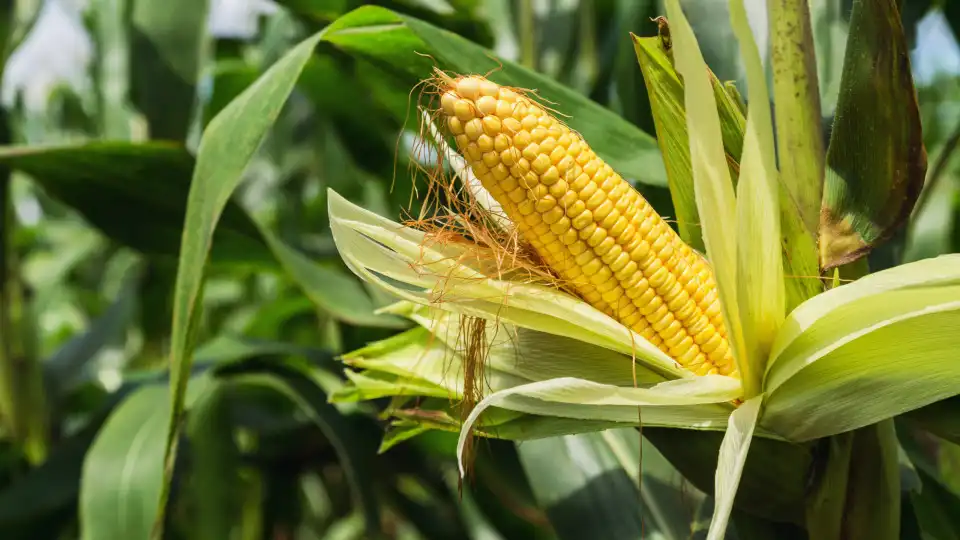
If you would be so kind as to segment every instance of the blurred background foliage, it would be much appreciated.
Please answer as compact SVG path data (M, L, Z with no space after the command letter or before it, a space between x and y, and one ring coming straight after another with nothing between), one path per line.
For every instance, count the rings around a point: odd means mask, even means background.
M391 219L416 209L409 169L418 123L410 92L432 60L409 65L390 39L422 39L419 33L445 29L560 83L654 134L647 94L628 33L653 36L662 7L654 0L2 0L0 34L4 42L0 164L2 228L0 382L17 419L4 418L0 455L0 538L146 539L156 514L169 396L165 364L170 345L173 283L195 150L206 123L296 43L367 3L401 14L408 35L371 27L342 31L319 45L218 225L203 300L202 320L164 536L189 539L508 538L691 538L702 534L713 504L656 449L679 448L713 465L718 441L685 439L661 429L642 439L631 429L518 443L481 440L474 474L463 487L457 481L454 434L430 431L396 447L373 407L327 403L343 379L336 356L402 330L406 323L372 312L391 301L353 278L337 257L327 226L327 187ZM909 34L930 165L926 189L910 226L871 257L876 268L960 249L960 48L960 4L953 0L902 0L904 25ZM912 465L906 466L904 538L960 538L960 432L941 440L905 417L899 435ZM811 0L825 124L829 126L838 91L851 0ZM709 64L721 79L742 82L743 74L724 1L683 0ZM800 534L786 519L778 523L749 503L735 513L729 538L790 538ZM671 215L669 195L654 159L630 176L663 215ZM768 35L761 1L751 18L762 51Z

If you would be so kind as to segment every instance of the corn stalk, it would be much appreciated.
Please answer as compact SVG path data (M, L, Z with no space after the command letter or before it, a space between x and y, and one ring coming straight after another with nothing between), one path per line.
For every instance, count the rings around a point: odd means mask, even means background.
M16 222L13 197L12 172L9 167L0 166L0 420L9 437L17 441L28 460L33 463L44 461L47 451L47 429L42 371L37 358L36 337L30 305L20 274L16 249ZM7 46L15 20L15 0L6 0L0 3L1 35ZM0 108L0 146L12 143L7 110ZM6 59L8 50L4 50L2 57Z

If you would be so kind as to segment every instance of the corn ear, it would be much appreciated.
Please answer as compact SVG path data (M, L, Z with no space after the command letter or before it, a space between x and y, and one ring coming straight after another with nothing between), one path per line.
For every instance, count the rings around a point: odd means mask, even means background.
M672 230L637 191L599 158L582 138L524 93L476 76L453 78L441 74L437 82L441 89L441 110L447 128L483 186L498 202L524 238L562 281L593 306L632 329L688 369L700 375L717 374L736 376L737 370L727 339L717 290L710 266Z

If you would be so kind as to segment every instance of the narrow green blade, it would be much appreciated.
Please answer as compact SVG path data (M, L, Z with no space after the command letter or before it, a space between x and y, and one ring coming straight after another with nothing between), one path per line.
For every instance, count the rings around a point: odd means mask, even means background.
M162 536L165 509L177 450L177 442L184 409L184 400L193 359L193 342L200 315L200 303L206 265L213 235L222 212L240 181L242 174L266 133L279 114L300 73L320 39L318 34L304 40L273 65L266 73L229 105L210 123L201 140L188 200L175 287L170 359L172 405L165 448L164 487L153 535L158 538Z

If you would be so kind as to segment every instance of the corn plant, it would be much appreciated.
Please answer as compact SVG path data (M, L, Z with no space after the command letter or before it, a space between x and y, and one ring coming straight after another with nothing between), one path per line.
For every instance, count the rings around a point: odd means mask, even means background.
M685 113L685 125L659 114L658 135L686 136L672 146L661 141L683 240L589 144L589 136L572 131L530 95L485 77L440 74L426 85L436 96L426 118L437 118L462 159L437 142L460 178L431 178L445 190L446 209L450 223L433 215L410 228L372 214L330 193L330 215L339 250L354 273L403 300L385 311L410 318L423 328L346 355L352 385L339 396L349 400L394 396L395 428L411 435L424 428L459 429L462 461L474 434L523 440L549 433L591 431L626 424L724 432L715 475L715 507L707 538L723 537L754 437L800 446L833 437L842 450L831 452L817 493L808 497L805 524L811 537L899 537L900 494L893 417L959 394L953 332L957 301L951 294L960 262L954 255L922 260L866 275L864 255L901 225L919 194L926 163L898 8L895 2L856 3L851 25L860 32L846 56L845 83L827 152L820 139L819 104L809 52L797 47L810 33L804 1L771 6L774 37L773 83L779 136L775 142L766 77L741 1L732 0L729 11L748 79L746 118L740 117L739 96L712 78L678 2L669 1L658 51L637 39L638 54L646 65L652 103L659 103L663 80L682 81L682 102L674 97L672 112ZM869 433L883 487L843 500L854 475L841 462L850 460L851 432ZM731 155L724 134L740 130L740 153ZM872 499L878 516L859 515L860 498ZM856 40L889 40L882 48L858 50ZM881 108L880 96L901 98L896 110ZM703 241L705 259L689 246Z
M282 0L242 3L186 0L10 1L0 15L5 89L50 80L32 51L71 69L67 88L2 100L0 139L0 538L703 538L960 538L956 377L951 354L957 266L956 252L956 77L926 83L910 60L919 18L932 11L957 34L960 15L952 1L772 1L755 44L743 11L761 3L707 0L441 1ZM223 27L206 17L233 5L250 15Z

